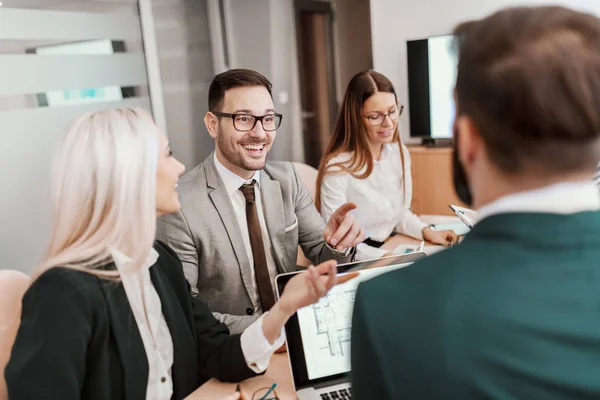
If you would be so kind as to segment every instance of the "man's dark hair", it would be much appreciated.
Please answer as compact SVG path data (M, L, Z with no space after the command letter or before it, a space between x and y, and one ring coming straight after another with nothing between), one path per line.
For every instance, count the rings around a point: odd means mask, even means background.
M272 84L268 79L256 71L245 69L233 69L217 75L214 77L209 89L208 101L209 111L220 111L226 91L234 88L241 87L261 86L266 88L272 98Z
M484 19L460 24L454 31L459 59L456 89L459 113L470 116L479 130L491 160L503 171L513 173L529 168L552 173L572 172L594 167L600 158L600 18L564 7L521 7L504 9Z

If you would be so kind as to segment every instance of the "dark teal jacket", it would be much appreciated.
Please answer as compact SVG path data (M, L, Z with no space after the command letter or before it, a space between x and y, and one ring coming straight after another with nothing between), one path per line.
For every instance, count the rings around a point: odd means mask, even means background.
M478 223L461 244L403 269L397 270L361 284L357 294L353 319L352 342L352 379L354 398L358 400L369 399L599 399L600 395L600 212L584 212L570 215L520 213L491 216Z

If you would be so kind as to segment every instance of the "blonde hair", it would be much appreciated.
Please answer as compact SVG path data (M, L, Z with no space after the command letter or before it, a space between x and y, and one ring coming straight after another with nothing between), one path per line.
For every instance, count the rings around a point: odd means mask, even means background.
M158 150L158 132L151 116L143 109L123 108L98 111L81 116L70 124L56 154L52 172L51 195L53 210L53 223L50 240L45 257L39 267L39 273L56 266L72 268L109 278L117 278L119 274L116 270L97 269L112 262L111 247L132 258L131 271L139 269L147 258L155 237L156 223L156 174Z

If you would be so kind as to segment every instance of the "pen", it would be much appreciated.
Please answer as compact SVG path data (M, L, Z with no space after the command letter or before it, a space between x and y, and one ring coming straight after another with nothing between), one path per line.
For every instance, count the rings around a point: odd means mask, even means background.
M277 383L273 383L269 389L261 399L262 400L267 398L271 392L273 392L277 385ZM274 396L277 398L277 395Z

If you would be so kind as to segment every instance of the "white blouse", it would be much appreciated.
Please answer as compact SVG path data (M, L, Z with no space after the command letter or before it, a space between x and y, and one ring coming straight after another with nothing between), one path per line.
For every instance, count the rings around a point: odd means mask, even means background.
M146 394L146 400L170 400L173 392L172 370L173 362L173 344L169 328L162 312L162 304L159 296L151 280L149 269L158 261L158 253L152 248L142 268L135 272L128 271L128 267L133 260L116 249L111 248L111 253L116 266L121 276L121 280L139 330L148 360L149 373ZM262 321L267 312L254 322L241 334L240 341L245 360L249 368L258 374L265 371L272 355L285 341L285 336L283 328L278 338L271 345L264 336L262 328Z
M117 250L111 249L112 256L120 274L124 288L139 330L148 360L149 374L146 393L146 400L170 400L173 392L172 372L173 358L173 345L171 335L162 311L162 304L150 277L149 268L156 263L158 256L156 250L152 249L146 261L141 269L133 273L126 270L127 266L132 262L130 258Z
M405 177L403 176L400 152L398 143L390 143L383 146L380 160L374 162L372 173L366 179L358 179L347 173L330 168L322 181L320 198L321 202L321 213L324 219L328 220L332 214L338 207L347 202L354 202L357 206L353 213L356 220L366 232L366 237L376 241L384 241L393 232L401 233L422 240L422 231L427 225L418 218L410 209L412 198L412 185L410 155L407 149L403 145ZM364 259L380 257L388 251L371 247L363 243L357 247L357 259ZM351 154L345 153L331 160L328 165L339 162L344 162L351 159ZM405 178L406 185L402 184Z

